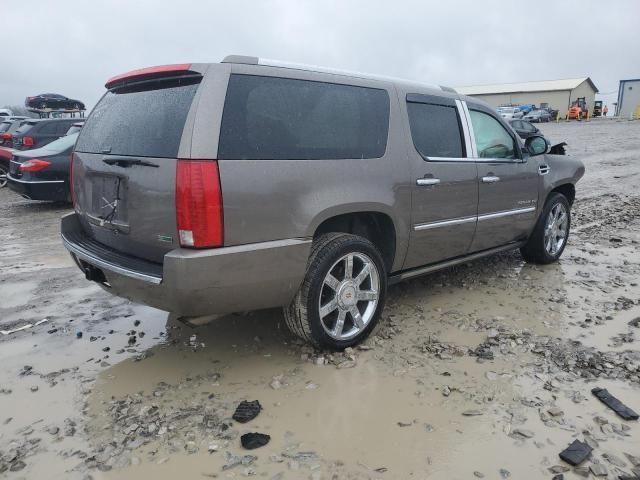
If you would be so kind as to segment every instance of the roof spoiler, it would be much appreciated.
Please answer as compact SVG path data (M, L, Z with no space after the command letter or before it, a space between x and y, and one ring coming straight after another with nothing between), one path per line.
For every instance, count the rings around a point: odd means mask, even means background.
M175 64L156 66L139 69L130 71L113 77L108 80L105 85L108 90L134 81L145 79L172 76L182 76L190 74L195 74L198 72L190 71L192 64L188 63L182 64Z

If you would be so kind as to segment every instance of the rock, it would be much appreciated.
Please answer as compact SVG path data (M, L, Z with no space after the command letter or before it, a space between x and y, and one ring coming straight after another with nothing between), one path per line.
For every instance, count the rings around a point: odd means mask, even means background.
M20 460L17 460L10 464L9 470L12 472L17 472L23 470L26 466L25 462L24 462Z
M560 473L564 473L570 470L569 467L562 465L554 465L548 469L551 473L556 474Z
M556 417L564 415L564 414L563 410L558 407L552 407L547 410L547 413L552 416L555 417Z
M241 436L241 443L244 448L250 450L254 449L259 448L269 443L271 437L269 435L255 432L251 432Z
M59 427L55 426L50 426L47 430L48 433L52 435L56 435L59 433L60 429Z
M608 472L606 468L601 464L591 464L589 467L593 475L597 477L602 476L608 476Z
M34 385L30 387L30 391L33 392L37 392L39 388L38 386Z
M506 479L512 476L509 470L502 468L499 471L500 475L502 479Z
M478 416L483 415L483 412L479 410L469 410L462 412L462 415L465 416Z
M513 436L525 438L531 438L535 435L532 431L524 429L519 428L515 428L517 429L512 430L511 435Z
M564 475L562 474L557 474L552 477L552 480L564 480Z
M262 409L262 407L258 400L250 401L243 400L237 407L232 417L236 421L240 423L246 423L256 418Z
M448 386L444 386L443 391L442 389L442 394L443 396L448 397L450 395L451 391L449 387Z
M622 468L626 467L626 462L625 462L621 459L613 454L609 453L605 453L601 456L611 464L617 467L621 467Z
M568 447L559 454L560 458L564 461L574 466L578 465L584 461L591 453L593 449L588 444L581 442L575 439Z
M223 465L222 470L225 471L240 465L247 466L251 465L258 457L251 455L240 456L236 456L227 451L224 455L225 459L225 465Z
M83 336L83 332L79 331L77 332L76 333L76 338L81 339Z
M590 473L590 470L588 466L578 466L573 469L573 473L577 475L585 478L589 477Z
M271 383L270 382L270 387L275 390L281 389L284 386L282 382L283 375L273 376Z
M404 422L400 421L396 424L400 427L408 427L414 424L410 422Z
M476 478L484 478L485 476L484 474L478 471L474 471L473 474Z
M137 339L138 338L134 335L133 335L129 337L128 341L128 345L134 345L136 343Z
M625 453L625 455L629 461L630 461L633 466L638 467L640 466L640 456L635 456L631 454L627 453Z

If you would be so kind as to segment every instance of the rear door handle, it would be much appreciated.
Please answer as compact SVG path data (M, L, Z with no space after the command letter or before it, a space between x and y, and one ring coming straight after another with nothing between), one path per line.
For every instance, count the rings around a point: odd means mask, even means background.
M482 182L485 183L495 183L500 181L500 177L494 176L484 176L486 177L482 177Z
M416 182L418 186L423 186L436 185L440 183L440 179L434 178L418 178Z

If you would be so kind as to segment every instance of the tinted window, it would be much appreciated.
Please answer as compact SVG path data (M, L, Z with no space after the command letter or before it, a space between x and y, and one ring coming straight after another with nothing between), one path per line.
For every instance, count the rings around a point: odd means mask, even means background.
M76 147L77 151L96 153L107 153L119 155L158 157L176 157L187 115L197 89L200 78L153 82L107 92L94 109L84 126Z
M21 125L16 131L16 135L20 135L24 134L32 128L36 123L34 122L26 122Z
M478 155L481 158L502 158L511 159L516 158L516 149L514 140L499 121L488 114L471 109L470 114L473 127Z
M220 134L218 159L309 159L374 158L383 156L386 149L389 117L389 98L386 91L377 89L299 80L245 75L232 75L228 87Z
M59 123L55 122L49 122L47 123L41 124L37 131L38 134L47 135L53 135L57 133Z
M446 157L459 158L464 157L464 151L456 107L410 102L407 105L413 142L417 151L424 157Z

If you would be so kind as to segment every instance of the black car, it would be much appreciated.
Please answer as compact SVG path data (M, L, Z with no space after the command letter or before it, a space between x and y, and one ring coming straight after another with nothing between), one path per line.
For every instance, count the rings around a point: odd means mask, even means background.
M55 140L44 147L14 154L11 160L9 173L7 177L9 188L28 199L70 202L71 198L69 186L71 155L79 133L75 133Z
M534 135L541 135L540 130L528 121L518 119L514 119L509 121L509 123L516 132L522 139L526 139Z
M69 129L73 124L78 122L79 119L69 118L63 119L36 119L23 121L20 126L14 133L8 144L3 146L11 147L20 150L25 150L43 147L49 143L65 135Z
M0 146L6 147L10 147L11 142L13 135L17 130L20 126L23 120L4 120L0 122Z
M32 109L44 110L45 109L57 109L80 110L85 110L85 106L84 103L78 100L68 98L62 95L50 93L46 93L35 96L26 98L25 102L25 106Z

